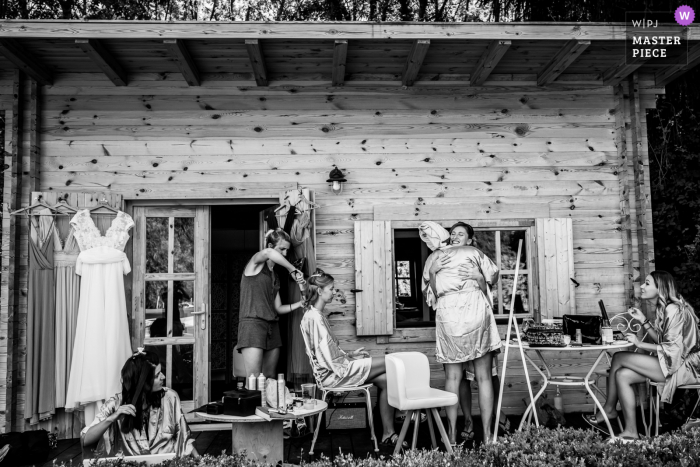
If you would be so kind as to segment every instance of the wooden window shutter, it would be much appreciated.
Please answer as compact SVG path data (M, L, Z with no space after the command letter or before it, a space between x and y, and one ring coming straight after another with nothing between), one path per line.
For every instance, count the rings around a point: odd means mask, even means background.
M537 218L535 223L536 233L535 239L537 255L537 262L539 289L540 318L557 318L565 314L576 314L575 299L575 283L571 280L575 278L573 251L572 220L568 218Z
M355 221L354 226L355 270L356 305L356 330L358 336L383 335L392 335L394 328L394 294L393 271L393 237L390 221Z

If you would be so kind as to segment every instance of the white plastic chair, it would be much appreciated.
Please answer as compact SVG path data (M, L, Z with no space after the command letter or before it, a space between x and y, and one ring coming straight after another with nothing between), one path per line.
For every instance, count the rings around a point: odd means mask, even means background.
M433 448L437 447L434 429L432 424L434 419L448 452L452 453L451 444L440 418L438 408L450 406L457 404L458 398L456 394L430 387L430 371L428 358L424 354L416 352L403 352L386 355L387 385L388 399L389 405L397 409L407 411L407 415L402 428L393 454L399 453L414 413L416 413L412 445L412 449L416 448L417 438L420 421L420 410L425 409L428 416L428 424Z
M374 442L375 446L375 452L379 451L376 435L375 435L373 423L372 406L370 394L370 389L374 384L369 383L353 387L343 387L323 388L321 384L317 381L317 386L322 392L321 401L324 401L329 393L345 393L359 391L359 390L364 391L366 396L368 417L371 433L371 438ZM319 430L321 424L322 414L319 414L318 417L313 439L309 454L314 455L314 448L317 438Z

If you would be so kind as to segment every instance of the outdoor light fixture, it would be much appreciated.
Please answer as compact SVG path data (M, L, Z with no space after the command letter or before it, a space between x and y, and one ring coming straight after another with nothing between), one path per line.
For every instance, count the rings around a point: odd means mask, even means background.
M330 173L327 182L331 183L331 190L334 194L339 195L342 191L342 184L347 181L343 173L339 168L335 167Z

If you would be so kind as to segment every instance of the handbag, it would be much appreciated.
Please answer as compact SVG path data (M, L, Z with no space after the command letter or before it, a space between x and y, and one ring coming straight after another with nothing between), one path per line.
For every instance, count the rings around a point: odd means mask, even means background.
M580 329L582 336L582 344L588 344L597 345L602 343L600 328L602 324L602 316L582 315L563 315L563 332L571 337L572 342L576 342L576 330Z

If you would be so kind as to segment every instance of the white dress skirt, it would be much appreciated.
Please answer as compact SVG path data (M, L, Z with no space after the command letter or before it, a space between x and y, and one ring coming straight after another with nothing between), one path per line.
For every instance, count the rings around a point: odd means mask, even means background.
M132 354L126 310L123 276L131 271L125 252L106 246L101 246L84 251L79 255L76 266L76 273L81 276L81 285L77 324L65 406L67 410L75 409L93 402L103 401L121 391L121 369L126 361Z

